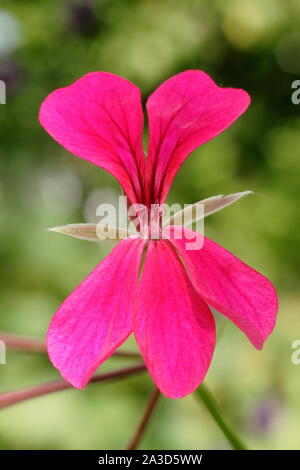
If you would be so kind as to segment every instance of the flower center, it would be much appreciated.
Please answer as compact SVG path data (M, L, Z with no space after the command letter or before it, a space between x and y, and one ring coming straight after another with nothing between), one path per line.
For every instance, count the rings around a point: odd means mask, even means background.
M143 238L148 239L157 240L162 238L162 219L164 215L164 210L162 206L158 204L152 204L150 209L143 205L139 204L136 208L136 220L136 227L139 232Z

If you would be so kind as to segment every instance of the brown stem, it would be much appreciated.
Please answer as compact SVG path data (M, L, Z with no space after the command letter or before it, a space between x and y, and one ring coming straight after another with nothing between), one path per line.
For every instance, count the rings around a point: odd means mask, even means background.
M27 338L12 334L0 332L0 340L2 340L8 348L14 349L31 352L42 353L46 353L46 348L45 344L42 340Z
M113 356L117 356L127 358L125 357L132 358L137 358L141 359L141 355L137 352L125 351L115 351L113 354Z
M58 391L72 388L71 384L62 379L49 382L43 384L14 391L3 393L0 394L0 409L16 404L20 402ZM106 373L100 374L93 377L89 383L93 383L111 380L129 376L139 372L145 370L145 364L139 364L129 368L125 368Z
M127 450L134 450L138 447L139 443L142 438L146 428L149 422L160 395L160 391L155 387L151 395L146 407L145 411L139 424L131 440L127 447Z
M7 348L28 352L41 353L43 354L47 352L45 342L41 340L37 339L28 338L13 334L0 332L0 338L5 344ZM140 354L136 352L124 351L116 351L114 354L115 356L131 358L141 358Z

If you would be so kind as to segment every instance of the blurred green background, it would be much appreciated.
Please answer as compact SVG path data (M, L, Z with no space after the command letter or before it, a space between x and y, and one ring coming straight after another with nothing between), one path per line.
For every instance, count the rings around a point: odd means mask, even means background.
M253 98L251 108L231 128L193 153L177 176L168 202L191 203L206 197L251 189L257 193L206 219L206 234L271 279L278 289L281 303L277 326L262 351L256 351L236 327L216 314L219 332L216 351L206 381L227 416L252 449L294 449L300 447L300 367L291 363L292 342L300 337L300 301L299 282L300 248L299 214L300 192L300 107L291 102L292 81L300 78L300 0L140 0L67 1L49 0L0 1L0 78L7 84L7 104L0 106L0 273L0 330L44 339L51 316L62 301L110 250L108 244L94 244L47 232L45 228L75 222L95 221L95 207L102 202L113 202L119 195L118 185L110 175L90 164L72 156L52 140L39 125L37 117L41 101L55 88L65 86L89 71L105 70L119 74L134 82L142 89L144 99L166 78L188 68L204 69L221 85L245 88ZM146 374L114 383L92 385L82 392L71 390L33 400L2 411L0 425L0 446L4 449L108 449L123 448L133 432L152 387L151 379ZM192 396L179 400L161 399L141 448L162 449L228 448L228 444L205 410ZM6 365L0 365L0 391L37 384L60 376L46 357L9 351ZM111 358L101 369L115 368L130 361Z

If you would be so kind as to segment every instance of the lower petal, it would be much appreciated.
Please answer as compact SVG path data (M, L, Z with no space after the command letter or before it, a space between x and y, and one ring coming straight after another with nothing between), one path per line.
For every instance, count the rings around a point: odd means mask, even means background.
M134 309L133 329L144 360L154 381L163 394L170 398L181 398L193 392L204 379L212 358L215 344L215 325L213 317L208 307L202 300L192 285L177 254L168 240L162 240L157 242L151 240L149 243L142 275L138 299Z
M175 227L168 227L168 237L180 255L186 267L192 282L199 293L207 303L226 316L242 330L257 349L261 349L264 342L270 334L275 326L278 303L275 288L268 279L244 263L224 248L206 237L202 248L194 250L186 249L186 244L192 237L193 232L187 228Z
M138 273L144 244L141 238L129 238L120 242L113 250L68 297L57 311L52 320L47 335L47 346L50 359L53 364L60 372L62 376L74 386L81 389L85 386L99 365L117 349L126 339L132 331L132 302L138 286Z

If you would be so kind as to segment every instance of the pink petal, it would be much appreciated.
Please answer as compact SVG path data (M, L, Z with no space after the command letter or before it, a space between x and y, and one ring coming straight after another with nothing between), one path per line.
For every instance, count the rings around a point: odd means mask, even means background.
M120 242L113 250L72 293L63 303L52 319L47 336L47 345L49 356L53 364L60 372L62 376L74 386L81 389L85 386L99 365L121 345L132 331L131 306L137 287L138 273L144 242L140 239L126 239Z
M163 203L167 195L173 180L182 163L192 151L202 144L216 136L224 130L246 110L250 102L250 97L246 92L240 89L226 88L220 88L204 71L190 70L179 74L164 82L148 99L147 108L149 119L150 136L149 147L149 160L150 170L154 179L153 201Z
M94 72L86 75L67 87L56 90L47 97L41 106L39 119L42 125L53 138L71 152L110 172L119 182L132 203L141 202L142 198L142 178L146 163L142 146L143 114L139 89L128 81L111 73L101 72Z
M205 301L236 324L247 336L257 349L261 349L264 342L270 334L275 326L278 303L275 289L269 280L253 269L216 243L205 237L203 248L199 250L186 250L187 238L175 239L176 234L183 233L181 227L169 227L171 241L178 251L186 267L194 286ZM184 227L184 236L190 232L189 238L193 232Z
M134 310L135 312L133 328L137 341L150 373L161 392L170 398L180 398L193 392L204 379L212 358L215 342L215 325L213 317L209 309L196 292L188 278L181 262L175 251L167 240L156 242L150 241L143 270L138 300Z

